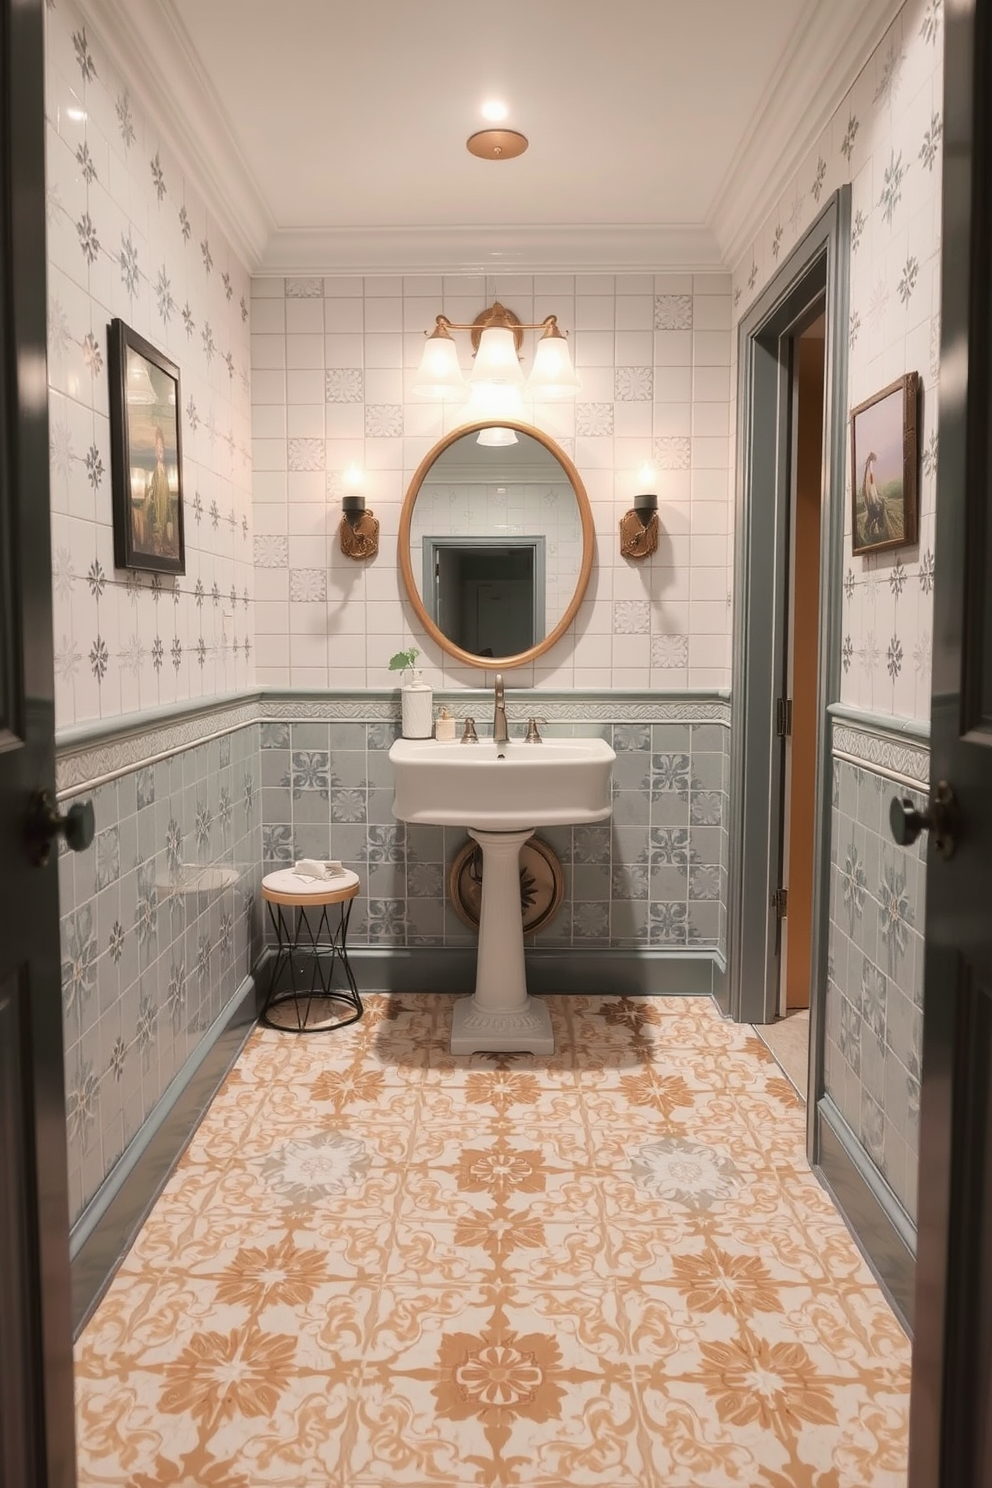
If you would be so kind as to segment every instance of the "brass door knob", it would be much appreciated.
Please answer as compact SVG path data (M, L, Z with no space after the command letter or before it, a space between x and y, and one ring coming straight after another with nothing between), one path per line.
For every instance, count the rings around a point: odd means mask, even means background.
M924 830L932 832L935 851L946 859L953 855L955 848L954 836L952 831L954 799L953 791L947 781L940 781L935 788L928 808L921 813L909 798L893 798L890 804L889 819L893 838L901 846L905 847L913 844Z
M64 815L60 815L48 791L42 791L33 798L29 819L29 835L36 863L42 867L49 861L53 841L59 835L64 836L67 846L74 852L85 851L92 843L95 832L95 812L91 801L74 803Z

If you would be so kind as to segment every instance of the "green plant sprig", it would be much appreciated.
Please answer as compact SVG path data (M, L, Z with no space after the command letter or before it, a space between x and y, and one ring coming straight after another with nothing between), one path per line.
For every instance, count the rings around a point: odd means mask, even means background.
M388 664L389 670L402 672L408 669L414 669L416 660L420 653L418 648L412 647L407 650L398 652L392 656Z

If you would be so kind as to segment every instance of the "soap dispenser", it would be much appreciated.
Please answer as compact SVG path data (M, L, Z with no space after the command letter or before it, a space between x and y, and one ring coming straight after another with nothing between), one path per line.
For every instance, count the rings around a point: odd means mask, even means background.
M455 719L446 705L442 705L439 716L435 723L435 739L450 742L455 740L456 723Z

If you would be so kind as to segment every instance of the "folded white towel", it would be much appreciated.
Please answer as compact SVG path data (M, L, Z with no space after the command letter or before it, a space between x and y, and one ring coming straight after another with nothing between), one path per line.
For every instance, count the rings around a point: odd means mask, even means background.
M342 876L346 871L340 861L334 860L305 859L295 862L293 872L299 877L309 881L322 880L328 880L338 876Z

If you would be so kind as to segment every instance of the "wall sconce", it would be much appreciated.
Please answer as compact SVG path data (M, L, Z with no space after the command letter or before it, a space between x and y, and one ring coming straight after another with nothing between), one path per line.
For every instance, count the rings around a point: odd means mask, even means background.
M498 301L478 315L472 323L455 323L439 313L434 330L429 334L413 391L420 396L437 400L464 401L471 396L475 411L482 417L493 416L489 403L496 399L503 405L495 416L520 417L516 411L510 412L506 403L519 404L521 390L531 397L550 399L574 397L580 385L571 360L567 341L553 314L538 323L524 323ZM518 356L525 330L539 330L543 333L538 341L530 375L526 380ZM458 348L451 331L469 331L475 355L473 366L466 380L458 360Z
M362 484L363 476L357 466L353 465L344 472L343 479L345 485L353 489L342 498L342 516L339 526L339 538L341 550L344 555L356 560L365 560L376 556L378 552L379 521L366 506L364 494L354 488Z
M659 525L657 512L658 498L654 492L635 495L632 508L625 513L620 521L620 550L623 557L642 560L657 549ZM641 472L641 479L646 484L654 481L654 470L645 466Z

